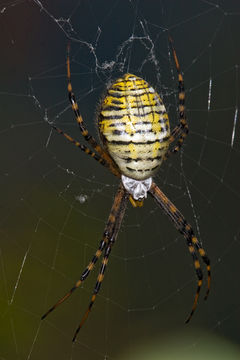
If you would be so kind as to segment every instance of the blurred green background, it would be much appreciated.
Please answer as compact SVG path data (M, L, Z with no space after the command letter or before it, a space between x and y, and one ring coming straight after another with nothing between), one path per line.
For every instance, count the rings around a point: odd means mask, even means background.
M240 312L239 259L240 245L239 206L240 193L239 92L239 66L240 5L238 1L229 0L135 1L78 1L23 1L0 1L1 51L0 116L1 231L0 252L0 359L161 359L226 359L240 359ZM95 119L97 106L107 84L121 74L128 71L139 75L151 83L162 96L168 110L172 127L177 123L177 89L176 72L169 49L166 29L171 32L184 75L190 133L182 152L171 158L162 166L155 179L158 184L192 224L211 260L213 279L211 293L206 303L201 295L197 311L189 325L183 324L191 308L196 286L195 272L185 242L150 197L141 209L133 209L129 204L123 225L111 255L104 282L91 314L73 346L71 338L89 302L96 279L98 267L79 290L64 304L42 322L40 318L74 283L98 246L117 186L118 181L103 168L51 130L49 123L53 123L77 139L81 138L68 102L66 87L66 47L70 40L72 81L81 112L90 131L96 135Z

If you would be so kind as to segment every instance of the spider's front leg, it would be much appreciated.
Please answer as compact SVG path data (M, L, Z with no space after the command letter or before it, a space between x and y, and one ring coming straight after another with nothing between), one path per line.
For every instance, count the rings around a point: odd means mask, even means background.
M205 295L205 299L207 299L209 292L210 288L211 274L210 265L210 261L205 251L202 247L200 243L194 234L192 227L187 222L183 216L180 212L158 187L155 183L152 183L151 189L149 191L151 195L152 195L164 212L173 222L178 231L184 236L187 241L188 248L192 256L198 280L198 283L193 305L190 314L185 322L187 323L189 322L197 306L198 299L202 284L202 280L203 276L199 261L197 255L196 250L197 250L203 261L206 264L208 277L208 283L207 290Z
M82 273L79 280L75 284L68 293L67 293L53 306L43 315L41 319L44 319L54 310L68 298L72 295L72 294L83 282L88 276L93 269L97 261L100 257L105 248L111 243L113 238L115 239L118 231L125 211L128 195L121 184L116 194L107 223L105 229L102 240L101 239L99 247L91 260L88 265Z
M102 262L96 283L91 300L87 309L75 333L73 338L73 342L75 342L78 333L88 317L89 314L96 299L96 297L100 289L104 276L110 253L113 245L117 237L122 221L125 211L129 195L124 188L122 184L120 184L118 191L115 197L113 206L109 217L107 227L106 225L105 231L108 235L109 238L107 246L106 246Z

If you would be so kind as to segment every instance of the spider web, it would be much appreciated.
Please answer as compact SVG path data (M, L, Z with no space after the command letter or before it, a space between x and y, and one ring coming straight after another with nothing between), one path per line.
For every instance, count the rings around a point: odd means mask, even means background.
M204 1L82 1L8 0L0 2L1 46L1 83L0 87L1 115L0 139L1 143L1 234L0 261L1 291L0 300L1 312L0 359L108 359L191 358L194 350L194 357L222 358L239 359L239 271L240 231L239 220L240 176L239 155L240 151L239 98L239 27L240 7L237 1ZM122 73L131 72L144 78L160 93L168 110L172 128L177 124L177 76L168 42L168 30L173 38L185 80L188 118L190 132L182 151L164 163L154 180L184 215L192 226L211 259L213 284L208 301L204 302L201 295L197 311L189 325L183 324L191 308L196 285L195 271L184 240L152 200L148 198L142 209L134 209L129 205L117 240L114 246L101 290L88 320L81 331L75 344L71 342L72 336L89 302L96 279L99 265L79 290L64 304L42 322L40 316L75 283L97 247L119 182L103 168L51 130L51 123L83 142L67 99L66 82L66 46L71 43L71 67L73 88L82 114L91 133L96 134L95 122L97 105L107 85Z

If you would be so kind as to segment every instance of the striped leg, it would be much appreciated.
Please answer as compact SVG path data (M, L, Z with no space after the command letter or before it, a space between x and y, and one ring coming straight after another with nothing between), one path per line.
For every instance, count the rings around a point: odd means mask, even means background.
M114 228L113 230L111 240L110 238L106 248L98 276L91 300L87 309L75 333L72 341L75 342L78 333L87 319L89 314L96 299L96 297L100 289L104 276L110 253L119 231L123 217L125 212L127 200L129 195L126 194L125 190L123 190L122 196L123 197L118 200L119 205L120 205L115 214L112 214L112 220L114 224Z
M72 109L75 115L81 133L84 138L92 147L105 161L108 164L111 171L114 175L120 177L120 174L118 169L116 165L108 154L97 142L94 138L94 137L90 135L79 111L78 105L74 94L72 88L71 80L70 63L69 55L70 47L68 47L67 64L67 68L68 90L68 94Z
M87 277L101 255L109 239L108 240L108 235L109 234L105 233L102 240L101 241L98 249L86 268L82 273L81 277L80 278L66 295L65 295L52 307L43 315L41 319L43 320L45 318L62 303L78 288Z
M81 320L80 324L76 330L73 338L72 341L75 342L77 335L83 325L87 319L89 314L96 299L96 297L100 289L104 276L104 272L105 272L112 246L112 241L107 247L103 258L102 263L94 290L92 297L87 310Z
M195 268L198 280L197 288L191 312L186 321L187 324L190 320L197 306L198 299L202 284L202 280L203 276L199 261L197 256L196 251L197 250L203 261L206 264L208 277L208 284L206 293L205 298L206 300L209 293L210 287L211 274L210 269L210 261L200 243L194 234L192 227L188 224L183 216L180 212L163 193L157 186L155 183L153 183L149 192L150 192L160 206L162 208L166 215L168 215L173 222L178 231L186 237L188 247L191 254L193 258Z
M169 149L165 155L165 159L166 159L173 153L175 153L179 151L188 133L188 125L186 120L185 107L185 97L184 84L183 77L181 73L180 67L176 53L176 52L173 46L173 41L171 37L169 35L169 40L171 47L176 67L178 75L178 87L179 93L178 92L179 103L179 124L172 130L171 135L169 140L170 142L171 143L177 140L177 142L175 146Z
M58 132L58 134L62 135L69 141L81 150L92 157L93 158L98 162L100 163L109 169L109 164L102 158L96 153L83 144L80 143L65 133L60 129L52 125L52 127L54 130Z
M115 197L114 201L105 229L103 236L98 249L86 268L83 272L79 280L75 284L70 291L66 294L52 307L42 316L42 320L45 318L71 295L82 283L87 277L93 268L106 246L111 240L113 236L115 229L115 220L119 213L122 209L122 203L126 198L126 193L121 184Z

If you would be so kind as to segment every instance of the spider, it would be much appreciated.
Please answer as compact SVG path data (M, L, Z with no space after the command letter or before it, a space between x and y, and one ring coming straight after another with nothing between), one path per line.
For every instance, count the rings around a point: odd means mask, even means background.
M93 150L75 140L60 129L53 126L56 131L84 152L89 155L105 167L114 175L121 179L99 246L92 259L70 291L43 315L42 320L63 302L82 284L94 267L98 259L103 254L102 262L90 303L73 337L74 342L79 331L85 322L91 310L101 286L111 251L118 234L128 201L135 207L141 207L148 193L154 198L158 205L171 220L178 231L185 237L189 251L192 256L198 281L192 309L186 321L189 322L196 308L202 284L203 275L198 257L198 253L207 267L208 283L205 299L207 298L210 288L210 261L200 243L194 234L193 230L181 213L152 180L152 177L161 164L165 160L172 154L178 152L188 133L185 111L185 95L183 78L172 38L168 37L178 76L178 102L179 124L170 132L169 120L164 104L160 97L152 87L140 77L128 73L117 79L107 90L106 95L101 103L97 120L102 146L90 135L80 113L72 88L71 81L69 47L67 57L68 96L81 133Z

